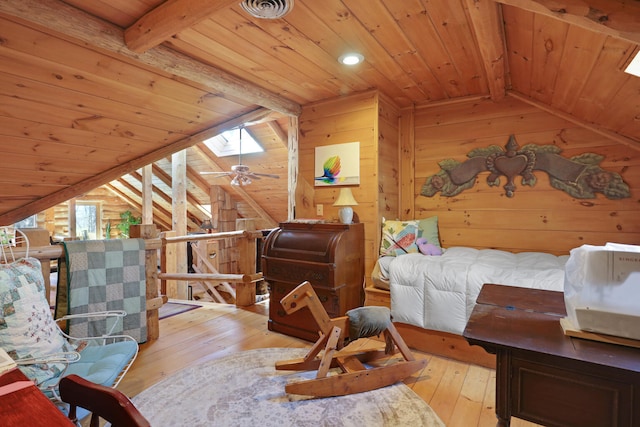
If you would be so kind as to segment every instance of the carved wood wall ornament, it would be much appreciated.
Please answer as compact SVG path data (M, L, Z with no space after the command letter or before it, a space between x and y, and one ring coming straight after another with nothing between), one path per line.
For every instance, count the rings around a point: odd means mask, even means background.
M421 190L421 195L431 197L438 192L447 197L452 197L473 186L478 173L490 171L487 181L488 186L500 186L500 176L505 176L507 181L504 186L506 197L513 197L516 187L514 181L518 175L522 177L522 185L534 186L537 180L533 172L540 169L549 175L551 185L555 188L564 191L573 197L580 199L596 198L596 193L601 193L610 199L618 199L630 197L629 187L619 174L602 169L599 164L605 157L594 153L584 153L568 159L558 155L562 150L554 145L544 145L528 144L520 149L513 134L511 135L504 149L496 145L472 150L467 154L468 160L461 162L451 159L446 159L439 162L442 171L427 178Z

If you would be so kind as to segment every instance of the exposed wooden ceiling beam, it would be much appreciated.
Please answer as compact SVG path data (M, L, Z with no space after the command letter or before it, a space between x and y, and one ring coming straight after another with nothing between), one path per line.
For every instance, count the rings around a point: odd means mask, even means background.
M170 155L175 152L185 149L226 130L234 128L249 121L258 120L271 111L261 108L211 127L194 135L182 139L137 158L121 164L115 167L70 186L19 207L0 216L0 224L12 224L40 211L64 202L78 195L82 194L156 161Z
M170 224L172 224L172 211L171 213L172 198L159 188L157 186L153 186L153 193L156 197L161 199L170 208L167 210L163 205L152 200L154 208L154 213L163 215ZM199 229L202 219L208 216L207 213L199 216L194 214L193 211L202 207L198 204L187 203L187 218L188 224L186 225L192 229ZM129 178L137 180L142 186L142 175L137 172L129 174ZM131 191L134 191L134 187L129 183L127 181L126 185L131 187ZM136 194L139 194L142 199L141 191L135 190ZM171 229L172 225L170 225L167 229ZM123 179L118 181L126 182ZM156 166L154 163L151 168Z
M171 188L172 184L172 176L166 172L161 168L158 165L154 164L152 169L155 176L159 179L166 185ZM211 215L202 207L200 203L196 198L191 192L187 191L186 194L187 203L194 209L201 211L201 216L206 217ZM188 165L186 169L189 169Z
M239 0L167 0L143 16L125 31L124 39L128 47L133 51L141 53L160 44L175 34L194 25L210 16L218 10L234 4Z
M122 178L111 183L112 184L116 183L122 186L137 198L136 204L141 208L142 204L142 192L135 187L134 185ZM172 224L172 215L171 211L166 209L157 203L154 203L154 210L157 215L161 215L169 224ZM192 229L198 229L202 220L188 211L187 217L188 225ZM154 193L164 199L168 198L168 204L171 205L171 197L167 196L159 189L156 186ZM138 182L142 186L142 176L137 172L129 175L130 178ZM171 230L171 225L167 228Z
M500 6L494 0L466 0L470 18L476 37L484 68L487 75L487 80L491 97L494 101L498 101L504 98L506 92L505 79L506 71L505 60L506 56L505 51L505 45Z
M196 186L202 191L206 194L209 194L210 185L208 183L197 171L188 165L187 166L187 178L192 184ZM205 217L210 218L212 214L206 210L200 203L198 207L200 211ZM211 201L207 200L207 204Z
M121 183L115 180L103 186L117 197L129 205L137 210L141 207L139 202L135 200L129 195L128 195L116 186Z
M167 194L161 189L154 185L152 185L152 194L163 201L167 206L171 206L171 196ZM128 176L137 181L142 182L142 176L137 173L139 172L134 172L128 175ZM170 217L170 211L167 210L158 203L154 201L154 206L157 205L163 208ZM152 170L155 174L156 165L152 163Z
M134 185L122 178L119 179L110 183L110 184L116 186L116 184L121 186L135 197L136 207L141 210L142 204L142 200L143 196L141 191L137 189ZM158 204L154 202L154 212L164 215L165 219L169 218L169 225L171 222L170 220L171 216L170 211L168 211ZM142 176L136 173L129 175L131 179L138 181L141 185L142 180Z
M288 135L282 128L278 123L277 121L271 121L266 123L268 126L284 146L287 147L288 145Z
M640 2L636 0L495 0L500 3L520 8L532 12L552 17L583 28L635 43L640 45Z
M210 185L197 170L189 166L187 168L187 176L189 180L201 190L205 193L209 194Z
M131 197L123 192L120 188L116 188L119 183L118 181L112 181L112 182L104 186L106 189L132 207L138 210L141 208L141 205ZM167 223L165 218L164 220L161 215L155 215L154 222L164 227L165 229L170 230L170 223L171 222Z
M299 115L301 111L300 105L249 82L197 61L166 47L159 46L141 54L131 51L124 42L124 33L121 28L81 11L58 0L1 0L0 5L0 12L10 20L15 17L29 23L36 24L38 29L45 29L72 42L86 44L112 57L132 63L168 73L176 79L207 89L219 96L228 97L233 100L243 100L248 103L258 105L288 115ZM215 3L227 3L220 0Z

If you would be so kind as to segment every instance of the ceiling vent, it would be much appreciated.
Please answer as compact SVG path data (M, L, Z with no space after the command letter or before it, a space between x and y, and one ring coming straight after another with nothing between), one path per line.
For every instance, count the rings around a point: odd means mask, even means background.
M290 12L293 7L294 0L243 0L240 4L242 8L252 16L257 18L268 19L278 19L283 17Z

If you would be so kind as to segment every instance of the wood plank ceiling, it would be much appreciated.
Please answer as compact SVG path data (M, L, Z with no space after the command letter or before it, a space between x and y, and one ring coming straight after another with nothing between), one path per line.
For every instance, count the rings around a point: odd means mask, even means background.
M186 148L192 224L198 223L207 213L197 206L208 203L208 186L222 182L247 216L259 216L269 225L287 218L287 134L290 116L298 115L302 105L376 88L402 107L476 97L501 98L508 94L589 126L635 149L640 146L640 79L622 72L640 46L640 2L633 0L322 0L295 0L293 10L282 19L268 20L251 17L233 0L1 0L0 5L0 142L5 168L0 177L0 224L8 224L109 182L112 189L137 204L141 193L139 168L153 161L157 213L165 222L170 213L169 155ZM242 188L228 186L228 180L199 175L203 170L227 170L236 159L217 158L199 142L222 131L256 119L263 122L250 128L267 152L242 158L254 171L280 174L281 180L264 179ZM347 51L359 51L366 60L353 68L339 64L336 59Z

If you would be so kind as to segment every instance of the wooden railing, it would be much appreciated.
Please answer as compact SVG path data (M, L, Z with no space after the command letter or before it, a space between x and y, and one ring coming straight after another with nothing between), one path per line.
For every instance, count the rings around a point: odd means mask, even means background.
M207 268L193 273L168 273L167 265L172 264L167 260L161 263L161 272L158 276L161 281L161 289L163 294L167 295L167 281L172 280L194 281L202 283L210 282L220 282L225 284L234 297L236 306L247 306L255 303L256 295L256 282L262 279L262 273L256 272L256 239L262 239L262 231L239 230L238 231L171 237L161 236L163 254L167 253L166 248L172 244L191 242L206 242L227 239L235 239L239 254L239 273L220 273L214 265L208 261L206 256L201 251L199 257ZM228 287L229 282L235 284L235 289ZM197 256L198 247L194 245L193 250ZM211 292L215 292L214 288L204 286Z
M235 284L235 298L237 306L247 306L255 303L256 293L255 282L262 279L262 273L256 273L256 239L262 238L262 232L258 231L243 230L220 233L167 237L167 233L159 233L155 225L132 225L130 231L130 238L143 238L145 242L145 262L148 340L153 340L159 338L159 326L158 309L168 300L166 292L167 282L172 280L229 282ZM205 273L174 273L166 271L166 266L172 264L169 259L167 248L173 244L194 241L207 241L225 239L236 239L240 254L239 266L241 273L237 274ZM62 244L48 246L30 246L28 256L42 260L52 260L66 257ZM16 258L25 256L26 252L24 248L15 248L14 253ZM158 262L158 252L162 262Z

